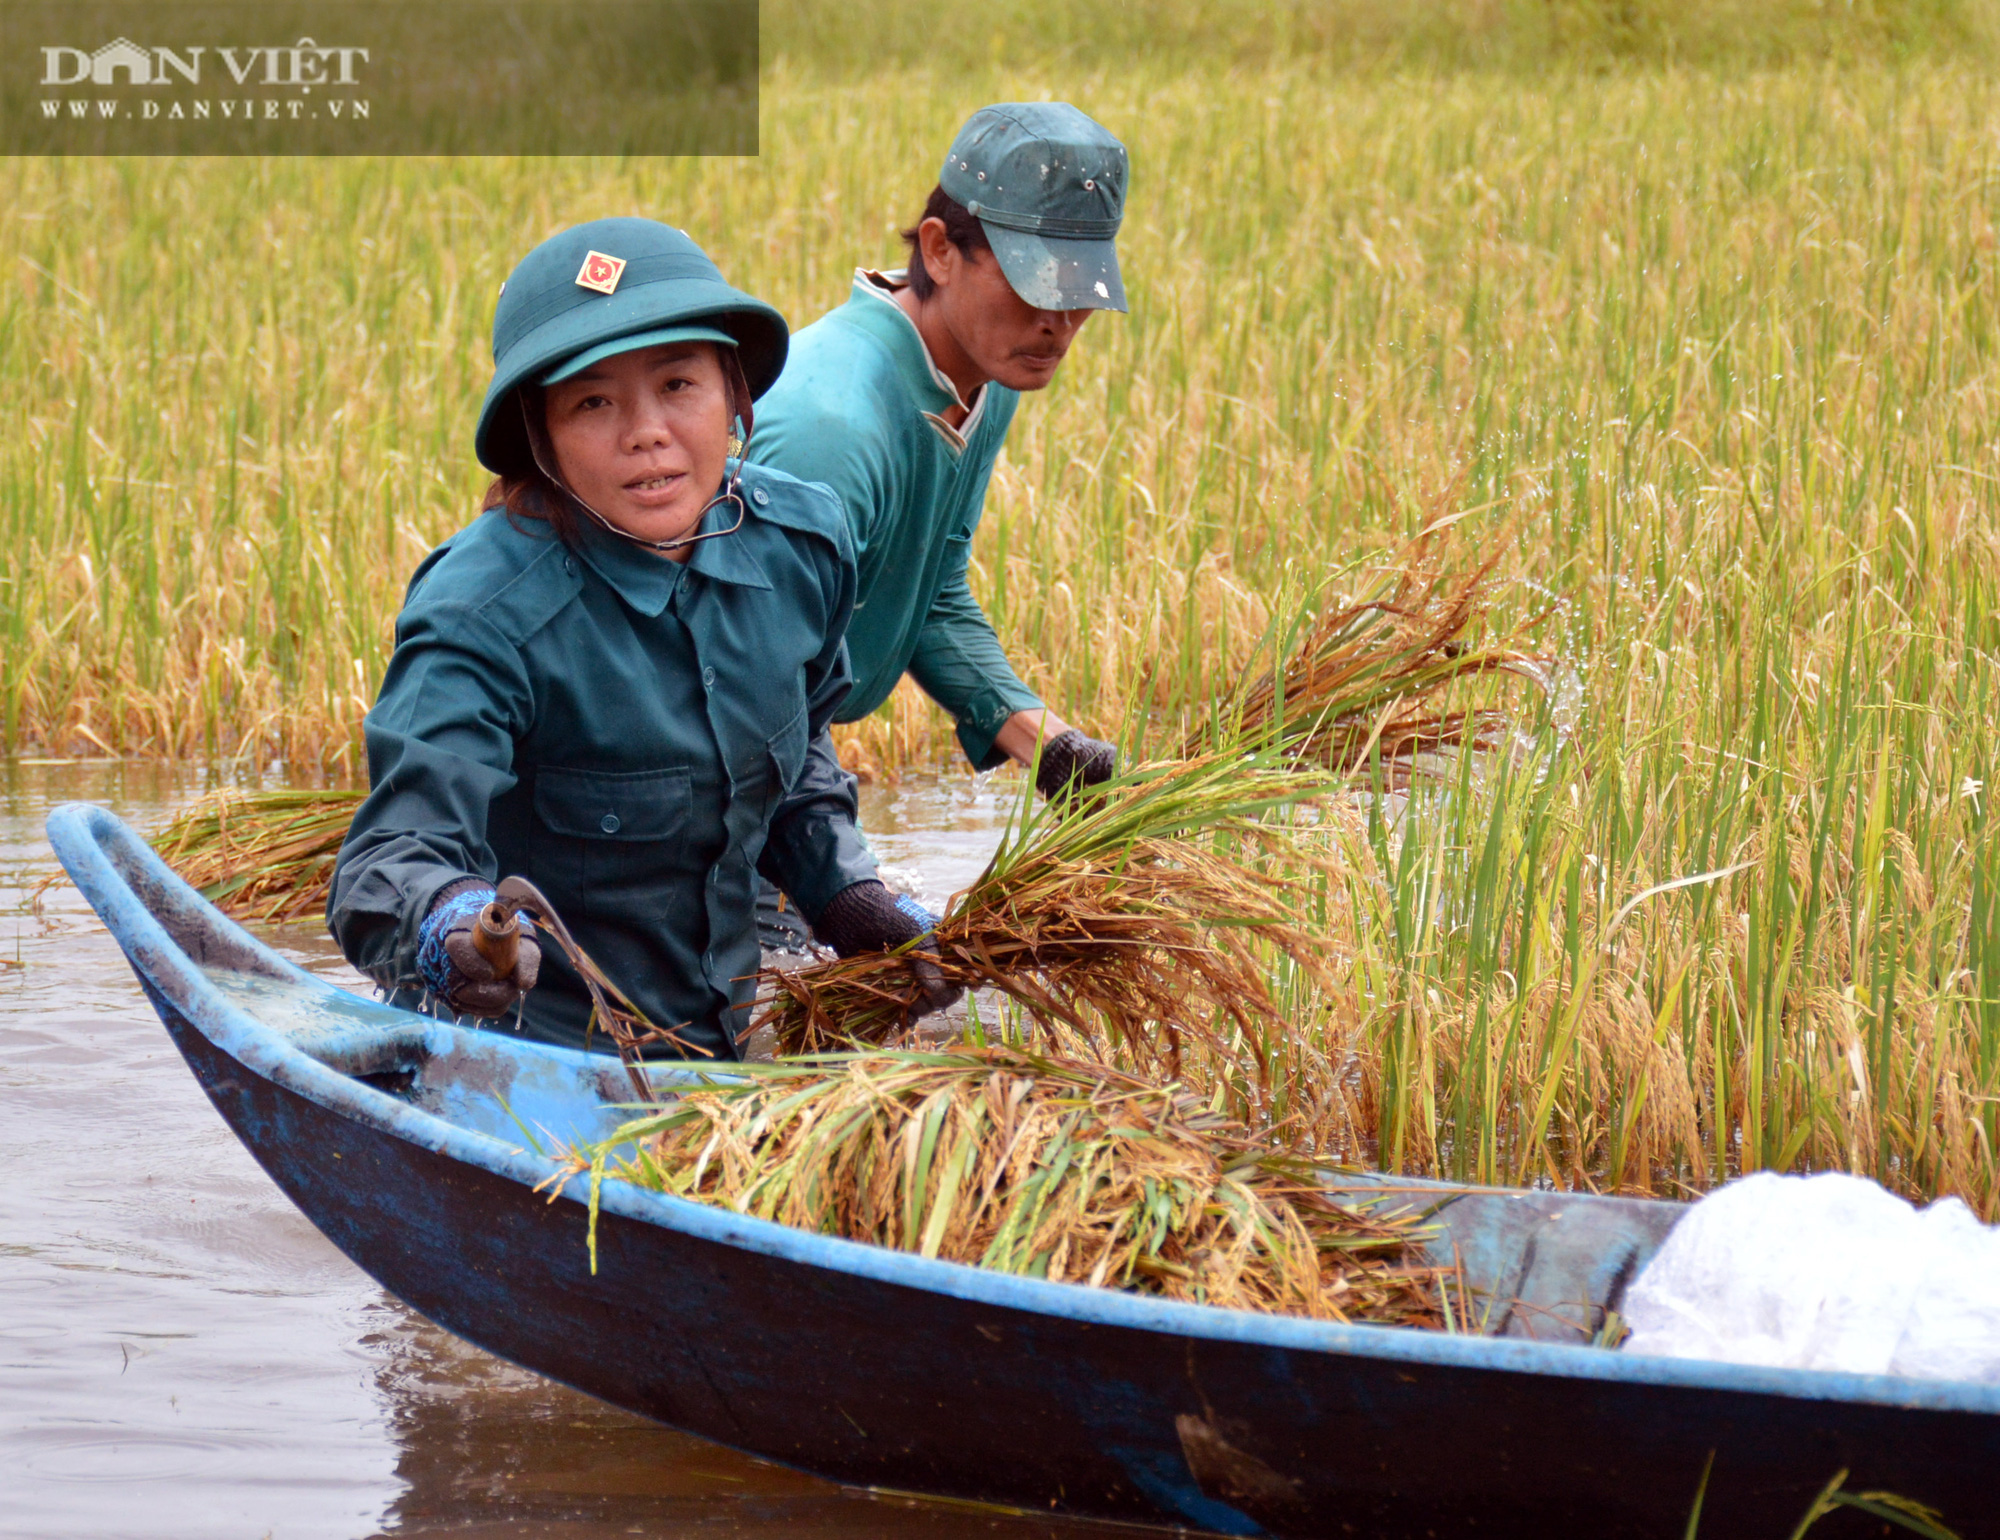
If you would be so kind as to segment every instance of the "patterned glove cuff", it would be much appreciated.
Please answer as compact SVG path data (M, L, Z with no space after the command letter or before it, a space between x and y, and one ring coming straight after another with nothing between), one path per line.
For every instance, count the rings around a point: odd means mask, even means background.
M905 894L897 894L895 900L895 909L919 927L918 940L921 944L935 948L935 932L941 920L914 898Z
M418 934L417 969L431 990L442 997L450 993L454 969L444 947L445 936L462 921L469 919L497 899L496 889L481 885L460 888L435 905L421 923Z

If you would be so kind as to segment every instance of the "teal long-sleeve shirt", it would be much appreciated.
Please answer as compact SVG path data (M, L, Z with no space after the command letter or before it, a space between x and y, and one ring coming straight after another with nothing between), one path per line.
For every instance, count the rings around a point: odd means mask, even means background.
M891 280L862 271L847 303L795 335L782 377L758 405L750 458L833 488L844 505L859 565L857 599L847 638L856 681L836 720L855 721L879 707L905 671L955 719L960 744L975 767L988 769L1006 761L992 740L1010 715L1042 704L1008 663L989 620L967 584L967 565L993 467L1018 404L1018 392L986 383L972 415L955 431L942 418L958 397L935 369L913 323L891 297Z
M348 959L411 1005L422 996L415 965L419 926L439 891L461 878L525 874L544 891L584 949L655 1022L721 1059L735 1059L760 964L753 912L758 874L780 883L810 919L841 889L877 873L856 828L854 780L840 769L826 729L850 682L843 637L855 571L843 518L829 492L753 466L744 472L745 518L736 533L697 544L685 565L639 550L587 525L573 550L539 522L490 511L431 554L411 582L382 691L365 724L372 787L337 858L327 920ZM525 997L523 1030L544 1041L584 1047L591 1004L579 978L546 944L540 984ZM727 528L736 508L725 503L706 514L703 529Z

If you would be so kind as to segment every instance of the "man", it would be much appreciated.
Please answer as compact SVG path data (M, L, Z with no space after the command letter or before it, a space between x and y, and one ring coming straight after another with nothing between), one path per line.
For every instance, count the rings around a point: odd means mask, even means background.
M1045 388L1092 310L1126 308L1115 248L1127 180L1127 151L1109 132L1066 102L988 106L972 116L954 140L920 221L902 234L912 251L905 272L858 271L848 302L795 336L783 376L760 405L750 458L835 489L845 507L859 561L857 601L847 636L855 682L835 720L855 721L879 707L905 672L955 718L958 741L976 769L991 769L1010 758L1033 767L1043 795L1100 782L1115 773L1115 750L1069 726L1035 696L1012 668L966 579L967 561L993 466L1022 392ZM775 895L767 894L765 943L783 944L772 923Z

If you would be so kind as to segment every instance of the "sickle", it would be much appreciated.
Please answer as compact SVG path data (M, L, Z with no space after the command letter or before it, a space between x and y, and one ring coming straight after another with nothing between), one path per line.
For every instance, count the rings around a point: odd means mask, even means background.
M516 911L495 900L479 913L472 934L473 946L492 968L497 980L513 977L518 959L520 922Z
M638 1098L646 1103L658 1100L646 1075L639 1049L652 1042L663 1042L708 1056L708 1050L682 1039L674 1029L656 1027L579 946L550 902L531 881L518 875L505 878L498 885L495 906L504 908L510 916L522 912L550 935L580 977L594 1004L593 1018L613 1040Z

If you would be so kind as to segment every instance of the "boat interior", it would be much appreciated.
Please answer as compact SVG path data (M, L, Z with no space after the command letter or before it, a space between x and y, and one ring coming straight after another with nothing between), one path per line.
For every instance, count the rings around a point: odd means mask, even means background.
M92 821L98 849L129 892L165 932L183 981L198 978L209 999L175 999L182 1014L198 1023L223 1002L328 1068L372 1090L509 1148L554 1157L581 1143L601 1142L639 1110L633 1085L617 1057L551 1047L519 1037L503 1024L476 1028L433 1019L348 992L301 971L226 919L172 874L135 836L104 814L108 829ZM1611 1343L1617 1332L1607 1332L1627 1288L1686 1208L1678 1203L1554 1191L1481 1188L1341 1169L1326 1172L1328 1186L1362 1201L1429 1210L1434 1222L1431 1249L1436 1262L1460 1268L1483 1308L1469 1326L1486 1334L1557 1343ZM657 1092L667 1095L698 1072L656 1064L647 1071ZM154 978L169 996L186 991L155 971Z

